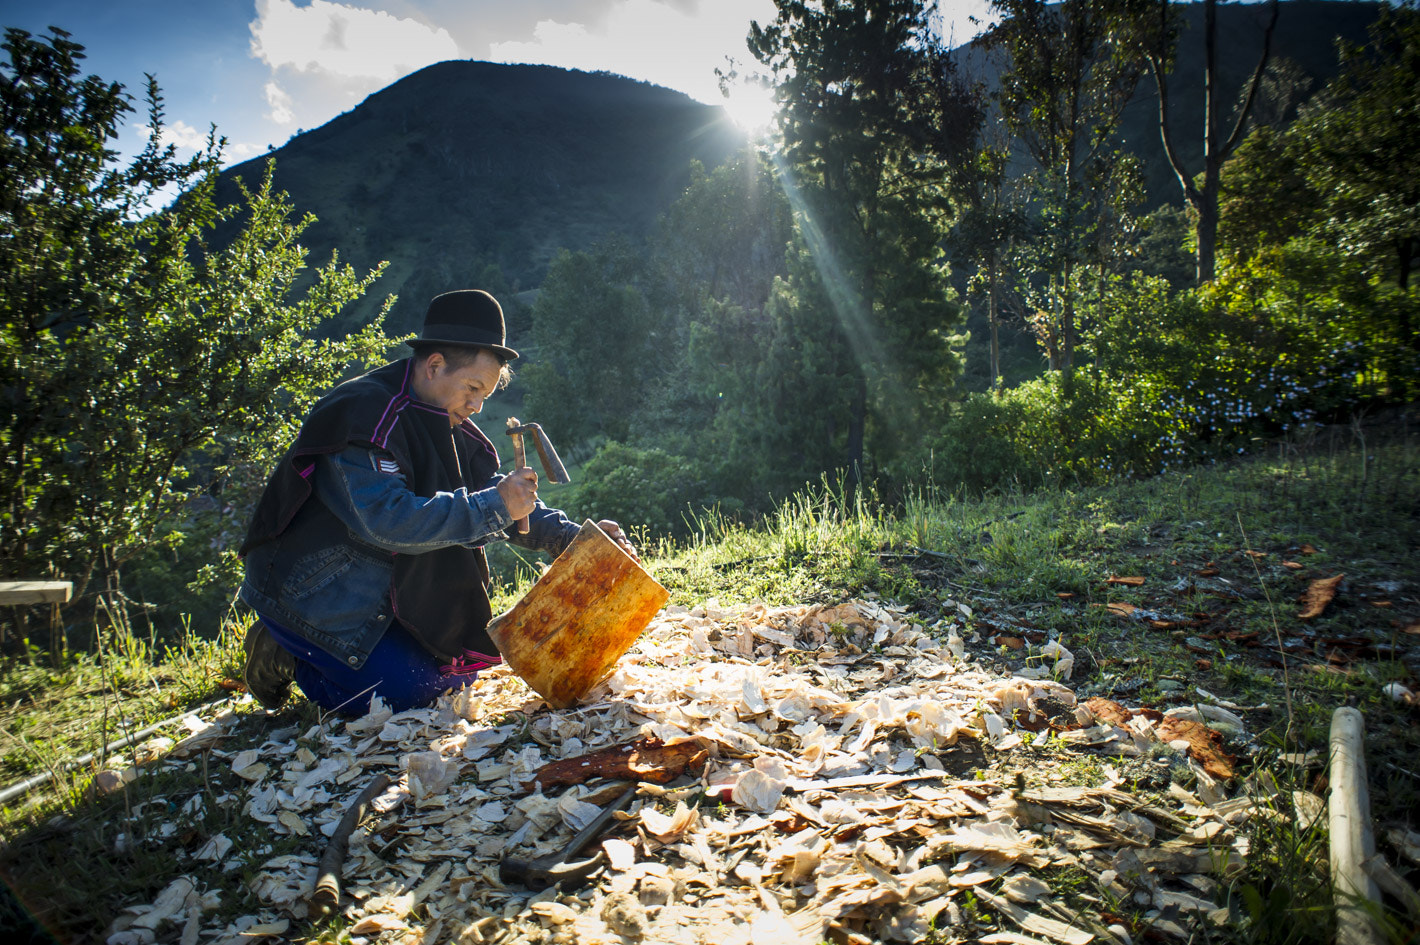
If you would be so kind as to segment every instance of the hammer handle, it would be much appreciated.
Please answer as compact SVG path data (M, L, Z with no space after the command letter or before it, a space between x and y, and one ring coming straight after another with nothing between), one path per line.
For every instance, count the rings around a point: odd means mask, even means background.
M514 455L514 470L516 471L526 466L526 451L522 434L514 434L512 438ZM528 534L530 527L529 517L525 516L515 521L517 531L521 534Z

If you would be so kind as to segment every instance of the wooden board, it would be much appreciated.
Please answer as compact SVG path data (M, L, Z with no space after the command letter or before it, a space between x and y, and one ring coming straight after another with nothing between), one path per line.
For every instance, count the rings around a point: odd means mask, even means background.
M633 643L668 599L670 593L588 519L577 538L552 564L529 591L512 609L489 625L488 632L514 672L557 709L570 707L613 670L619 658Z
M63 603L70 600L72 593L72 581L8 581L0 583L0 605L17 605L47 603Z

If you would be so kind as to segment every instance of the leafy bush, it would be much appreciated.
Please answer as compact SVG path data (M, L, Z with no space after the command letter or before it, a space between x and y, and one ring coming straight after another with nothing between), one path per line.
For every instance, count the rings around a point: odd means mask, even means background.
M610 518L627 527L644 528L654 535L683 534L688 528L686 513L703 509L708 491L704 472L690 460L657 448L644 449L613 442L602 446L583 468L583 481L566 504L568 514L597 520Z
M313 331L367 291L380 269L361 275L334 259L306 278L306 251L297 241L311 218L292 221L290 201L272 188L270 164L258 188L242 188L240 205L218 206L214 197L222 144L213 137L195 159L179 163L171 146L162 146L162 102L155 83L148 88L149 144L128 166L118 164L111 146L130 107L122 86L79 74L82 51L61 29L40 40L13 28L6 33L0 81L0 371L0 574L35 578L54 571L75 581L75 608L86 594L103 593L109 605L122 604L121 568L150 549L175 546L192 523L196 500L226 489L228 503L288 442L308 404L340 379L348 364L372 360L391 344L375 323L341 340L313 341ZM233 233L223 249L214 248L213 231L225 221ZM162 212L149 211L167 187L181 194Z
M1199 290L1174 293L1164 280L1136 273L1113 279L1081 295L1091 333L1079 350L1094 363L1078 369L1070 383L1057 371L1008 390L971 395L959 404L919 462L938 485L979 491L1007 483L1025 487L1058 481L1095 482L1152 475L1164 470L1244 452L1255 438L1289 435L1314 424L1340 422L1373 404L1406 401L1420 395L1420 358L1412 325L1418 324L1416 296L1363 274L1328 246L1300 238L1224 272L1216 282Z

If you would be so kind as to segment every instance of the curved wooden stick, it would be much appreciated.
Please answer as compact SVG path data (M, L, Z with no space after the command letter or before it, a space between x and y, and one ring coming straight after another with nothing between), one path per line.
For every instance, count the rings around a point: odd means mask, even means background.
M379 773L349 807L333 834L320 862L317 881L309 902L311 914L318 917L327 917L335 911L339 904L341 875L348 848L348 842L354 830L364 818L373 799L385 790L390 782L387 775Z

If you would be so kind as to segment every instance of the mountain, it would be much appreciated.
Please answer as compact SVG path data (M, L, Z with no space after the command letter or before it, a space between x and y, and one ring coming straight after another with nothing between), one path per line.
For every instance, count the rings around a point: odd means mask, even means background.
M432 65L391 85L320 128L299 133L276 151L228 169L221 197L234 200L233 177L257 183L268 158L275 158L275 185L290 194L298 210L318 217L303 237L312 265L325 262L334 248L361 272L383 259L391 265L366 298L348 311L337 331L368 319L388 293L400 294L387 326L392 333L417 330L429 297L447 289L486 285L509 299L538 285L558 248L582 249L615 233L640 238L687 184L692 159L713 168L746 143L721 108L704 105L678 92L620 76L541 66L452 61Z
M451 287L489 287L507 303L511 332L526 338L526 293L537 288L558 248L581 249L616 233L641 238L686 185L691 160L713 167L745 145L744 137L721 110L667 89L608 73L588 73L546 66L453 61L432 65L389 86L320 128L297 134L275 152L228 169L225 199L236 197L229 178L258 181L267 157L276 158L276 185L290 194L297 208L319 218L303 237L313 264L325 262L334 248L361 272L383 259L391 265L366 298L346 312L335 333L367 320L390 292L401 296L386 327L393 333L417 330L428 298ZM1320 88L1337 70L1336 37L1361 44L1380 6L1353 0L1293 0L1282 4L1271 60L1282 79L1259 101L1259 111L1280 121L1291 104ZM1200 4L1182 4L1177 60L1170 79L1173 134L1191 173L1200 169L1202 110L1202 20ZM1123 119L1122 137L1144 162L1149 206L1181 203L1179 187L1159 142L1157 98L1152 80L1145 76ZM1219 57L1224 102L1232 103L1257 62L1265 3L1220 4ZM991 87L996 66L971 43L956 53L967 74Z

